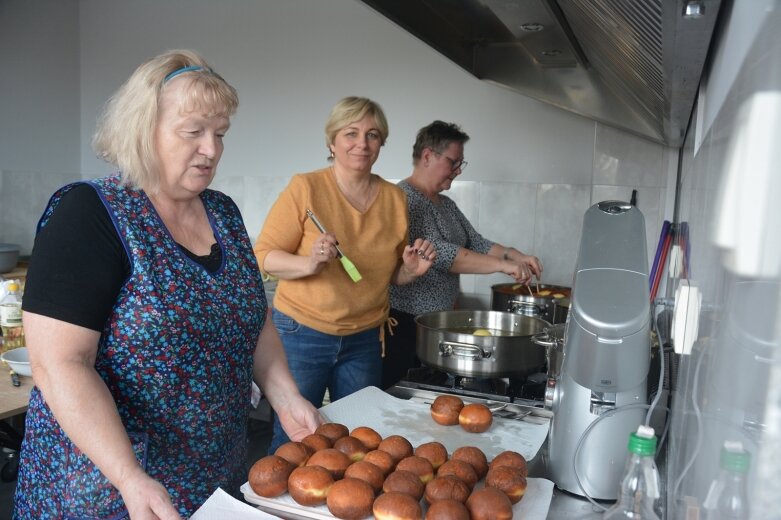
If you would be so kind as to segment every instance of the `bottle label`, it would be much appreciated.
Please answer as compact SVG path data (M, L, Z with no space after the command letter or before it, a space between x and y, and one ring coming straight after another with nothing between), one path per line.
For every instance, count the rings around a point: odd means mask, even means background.
M717 504L718 498L721 494L725 484L718 479L713 481L712 481L705 499L703 502L703 508L712 510L717 508Z
M21 304L4 304L0 305L0 326L9 327L17 327L22 325L22 313Z
M647 496L654 500L658 499L660 496L658 480L658 473L656 469L653 465L649 465L644 468L645 475L645 479L647 484Z

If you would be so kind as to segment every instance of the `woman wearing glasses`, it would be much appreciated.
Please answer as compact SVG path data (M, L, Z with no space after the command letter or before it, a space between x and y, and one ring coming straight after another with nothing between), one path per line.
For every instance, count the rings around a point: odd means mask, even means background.
M386 350L383 362L383 388L387 388L406 376L408 369L419 366L415 351L416 337L415 316L427 312L450 310L454 308L459 290L459 274L488 274L501 272L510 276L518 283L528 283L534 276L541 277L542 265L538 258L489 240L478 233L452 200L441 193L451 187L453 181L468 166L464 158L464 145L470 138L456 124L435 121L419 130L413 149L413 171L411 176L398 184L407 194L409 226L409 236L426 238L433 244L437 252L436 260L429 272L412 283L401 286L392 285L390 290L391 316L397 323L386 336Z

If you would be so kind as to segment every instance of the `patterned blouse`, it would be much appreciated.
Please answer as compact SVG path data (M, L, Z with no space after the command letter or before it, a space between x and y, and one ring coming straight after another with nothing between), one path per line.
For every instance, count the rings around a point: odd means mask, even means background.
M183 253L163 224L145 193L121 186L116 176L90 181L109 212L131 262L132 272L125 282L100 337L95 367L113 398L140 465L167 489L181 516L188 517L219 487L234 494L245 477L246 428L251 391L252 357L266 314L266 302L260 274L240 213L231 199L210 189L201 194L215 238L222 251L222 265L212 273ZM118 491L63 431L37 387L33 389L28 411L15 499L14 519L82 518L125 519L128 513ZM71 184L54 194L38 226L42 228Z
M449 272L460 248L465 248L485 255L494 243L486 239L476 231L452 199L440 194L440 203L436 204L404 180L397 184L406 192L408 201L409 236L425 238L432 242L436 249L436 259L434 265L426 274L412 283L400 286L392 285L390 291L391 308L414 315L423 313L453 309L459 292L459 274Z

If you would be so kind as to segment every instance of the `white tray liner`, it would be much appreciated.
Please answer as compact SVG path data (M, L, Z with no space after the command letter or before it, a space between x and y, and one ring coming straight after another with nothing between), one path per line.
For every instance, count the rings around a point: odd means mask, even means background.
M539 424L496 417L488 432L477 434L467 432L459 426L443 426L435 423L431 417L429 405L396 398L375 387L368 387L321 408L321 412L328 421L340 423L351 429L360 426L368 426L376 430L383 438L392 435L402 435L415 446L432 441L442 442L450 455L457 448L463 446L476 446L485 453L489 461L503 451L510 450L519 452L528 460L534 458L548 435L549 423ZM246 500L267 512L280 515L284 518L323 520L335 518L324 505L316 507L305 507L298 504L287 494L271 499L259 497L246 482L241 488ZM524 498L513 506L514 518L533 520L545 520L550 506L553 490L553 483L547 479L529 478ZM425 512L425 500L421 502ZM482 480L476 487L482 487Z
M335 518L329 511L326 505L311 507L302 506L297 503L287 494L271 499L258 496L253 492L248 483L246 483L240 487L246 501L256 505L265 512L278 515L282 518L323 520L331 520ZM513 505L513 518L527 520L545 520L549 511L553 490L553 483L549 480L530 477L527 481L527 489L523 499L518 503ZM425 500L420 500L425 515L426 507ZM482 482L477 484L477 488L482 487Z
M533 459L546 439L549 429L549 423L539 424L497 417L488 431L477 434L467 432L459 426L443 426L435 423L431 417L429 405L394 397L375 387L368 387L321 408L323 414L329 421L345 424L350 430L358 426L368 426L376 430L383 438L393 434L405 436L415 447L426 442L437 441L445 445L449 453L462 446L475 446L483 450L489 461L501 452L507 450L517 451L528 460Z

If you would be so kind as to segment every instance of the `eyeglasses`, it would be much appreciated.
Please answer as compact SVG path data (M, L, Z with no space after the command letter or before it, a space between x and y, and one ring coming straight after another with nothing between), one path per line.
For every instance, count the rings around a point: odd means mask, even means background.
M466 169L468 162L464 160L457 160L453 159L442 153L434 152L438 155L443 157L449 161L451 168L451 172L454 172L458 170L462 171Z

